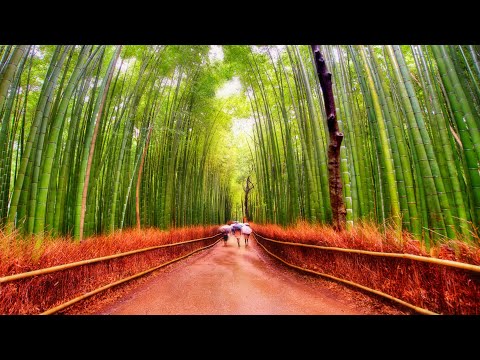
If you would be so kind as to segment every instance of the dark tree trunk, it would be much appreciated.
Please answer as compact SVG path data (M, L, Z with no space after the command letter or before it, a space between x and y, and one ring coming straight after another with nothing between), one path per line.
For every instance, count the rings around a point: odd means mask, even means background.
M248 203L248 197L249 193L254 187L254 186L250 179L250 176L248 176L246 180L246 184L244 188L245 195L244 202L244 211L245 216L243 222L247 222L251 220L249 212Z
M339 130L336 115L336 111L333 93L332 82L332 74L327 69L325 62L318 45L311 45L315 61L317 73L322 90L327 118L327 122L329 133L328 160L329 186L333 226L335 230L339 231L344 229L346 224L346 211L343 199L342 186L340 167L340 152L341 144L344 135Z

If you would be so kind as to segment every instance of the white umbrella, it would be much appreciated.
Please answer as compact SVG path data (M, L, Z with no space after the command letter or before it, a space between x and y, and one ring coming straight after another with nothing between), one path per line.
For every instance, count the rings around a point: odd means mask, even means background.
M241 230L242 234L247 234L247 235L251 234L252 230L248 225L244 225Z

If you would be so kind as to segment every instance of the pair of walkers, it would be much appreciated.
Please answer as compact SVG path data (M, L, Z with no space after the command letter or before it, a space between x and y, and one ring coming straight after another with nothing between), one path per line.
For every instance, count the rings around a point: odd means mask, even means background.
M249 225L249 223L240 224L236 220L233 225L232 223L231 230L232 228L232 233L235 237L237 241L238 247L240 247L240 238L243 234L245 245L248 245L249 235L251 234L252 230Z

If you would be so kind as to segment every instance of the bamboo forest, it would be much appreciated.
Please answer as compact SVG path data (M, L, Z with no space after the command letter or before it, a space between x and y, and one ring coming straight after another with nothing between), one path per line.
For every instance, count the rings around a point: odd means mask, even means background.
M12 45L0 45L0 313L29 313L35 308L44 310L94 288L78 289L49 302L48 280L38 280L40 308L13 303L9 296L33 284L17 283L13 276L78 261L177 242L189 243L165 256L165 260L193 250L192 239L221 239L218 230L222 224L250 223L257 250L340 278L340 260L328 260L338 265L338 270L323 268L317 255L307 259L307 249L295 250L270 240L391 253L410 253L414 256L463 264L467 274L453 272L443 294L430 295L431 303L412 294L388 293L432 312L479 314L480 224L480 45ZM441 288L442 277L423 263L408 275L411 264L405 263L385 265L390 271L379 276L386 278L402 265L409 279L397 278L396 290L429 272L429 289ZM386 284L365 283L346 259L344 278L387 293ZM209 252L238 248L234 235L218 245ZM139 263L152 261L135 259L122 265L142 272Z

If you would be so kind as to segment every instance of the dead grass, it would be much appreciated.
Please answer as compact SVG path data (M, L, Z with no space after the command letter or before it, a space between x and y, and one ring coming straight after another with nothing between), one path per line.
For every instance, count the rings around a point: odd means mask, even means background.
M172 247L162 248L92 264L85 265L48 274L0 284L0 314L38 314L73 298L102 286L169 261L212 243L212 239ZM76 243L67 238L46 238L38 249L34 247L34 242L15 236L10 236L0 233L0 277L16 274L89 259L96 258L159 245L178 243L183 241L208 237L217 233L217 226L204 227L198 226L163 231L155 229L135 230L126 230L108 235L91 237L80 243Z
M291 246L263 241L262 245L288 262L298 266L344 279L381 291L417 306L442 314L467 315L480 314L480 275L476 273L408 259L389 258ZM212 239L184 245L155 250L7 283L0 284L0 314L38 314L84 293L176 258L210 244ZM13 235L8 236L0 231L0 277L46 268L53 266L150 247L212 236L217 232L217 226L205 227L199 226L163 231L156 229L126 230L108 235L91 237L79 244L68 238L47 238L37 250L32 241ZM459 240L445 242L428 250L408 233L402 233L402 239L397 239L393 231L389 230L384 234L377 225L365 223L356 225L352 231L336 232L327 226L299 222L294 226L285 228L275 225L251 224L254 230L262 236L287 242L382 252L404 253L463 262L480 266L480 248ZM115 296L113 290L108 290L109 296Z
M391 258L300 247L258 240L270 251L288 262L297 266L351 281L373 289L378 290L416 306L438 313L460 315L480 314L480 275L471 271L462 270L445 266L421 262L409 259ZM387 229L385 235L377 225L365 223L357 225L352 231L335 232L331 227L300 222L295 225L286 228L276 225L268 225L252 224L253 229L262 236L282 241L332 247L355 249L380 252L401 253L451 260L480 266L480 248L459 240L444 242L426 251L425 247L408 233L403 233L401 239L396 238L395 233L392 229Z

